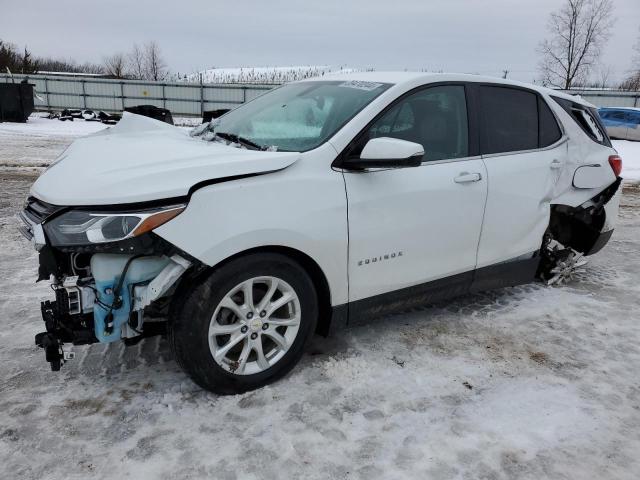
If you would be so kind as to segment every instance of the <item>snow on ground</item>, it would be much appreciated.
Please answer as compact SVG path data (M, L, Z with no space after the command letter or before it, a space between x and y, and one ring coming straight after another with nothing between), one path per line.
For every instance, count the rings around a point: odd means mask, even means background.
M79 119L63 121L45 118L45 114L37 113L30 116L26 123L0 123L0 172L7 171L13 171L17 168L38 172L47 166L61 154L71 142L78 138L101 130L110 126L101 123ZM190 129L202 122L202 118L176 117L174 121L175 125L184 128Z
M627 141L623 140L613 140L612 142L614 147L622 158L623 162L622 176L625 180L636 181L640 181L640 142Z
M47 283L35 284L37 254L18 233L13 215L18 211L35 176L8 169L0 175L0 340L0 478L41 479L192 479L205 478L228 479L452 479L636 479L640 466L640 326L636 312L640 307L640 186L628 183L622 201L620 223L609 245L591 260L584 274L571 285L554 288L534 284L474 295L384 319L365 327L350 329L330 339L317 338L299 366L279 383L244 395L221 397L200 390L176 366L165 340L154 337L128 349L119 344L74 347L78 357L57 373L48 371L42 351L33 345L33 335L43 330L38 302L52 297ZM46 162L78 132L66 136L57 131L41 137L39 147L24 155L24 163ZM33 133L56 127L36 122L16 127L1 125L15 130L1 139L20 137L26 146L34 144ZM57 121L47 121L73 129L84 127ZM5 155L6 143L0 140L0 155Z
M72 141L79 137L104 129L105 125L99 122L89 122L84 120L64 121L45 118L36 114L29 117L27 123L0 123L0 169L4 170L8 167L25 167L30 168L45 167L61 154Z
M285 66L283 67L244 67L222 68L214 68L184 76L179 80L189 82L218 83L260 83L275 84L299 80L312 77L322 76L329 73L348 73L356 70L344 67L326 66Z

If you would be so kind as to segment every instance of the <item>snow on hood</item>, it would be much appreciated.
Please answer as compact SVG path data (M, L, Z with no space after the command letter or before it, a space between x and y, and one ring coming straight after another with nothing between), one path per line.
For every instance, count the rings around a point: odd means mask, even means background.
M293 152L265 152L232 147L216 142L206 142L196 138L191 138L185 130L153 119L125 112L121 121L115 126L77 140L60 156L58 161L42 174L31 188L31 194L48 203L67 206L82 205L100 205L134 203L187 195L191 186L204 181L255 173L261 173L283 169L295 162L300 154Z

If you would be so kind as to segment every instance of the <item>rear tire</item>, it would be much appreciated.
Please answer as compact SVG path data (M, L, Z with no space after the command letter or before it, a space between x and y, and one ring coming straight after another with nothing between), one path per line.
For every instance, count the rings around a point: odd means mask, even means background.
M315 330L318 314L318 300L312 280L301 266L286 256L273 253L257 253L235 259L214 270L198 284L184 294L184 298L174 299L180 306L171 318L169 338L177 363L201 387L219 394L236 394L262 387L279 379L291 370L302 356L305 346Z

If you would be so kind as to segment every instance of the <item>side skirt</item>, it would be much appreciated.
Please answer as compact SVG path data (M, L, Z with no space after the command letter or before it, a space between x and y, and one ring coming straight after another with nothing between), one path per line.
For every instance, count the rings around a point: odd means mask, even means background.
M346 327L365 324L380 317L402 312L413 308L427 305L466 294L492 289L518 285L534 281L540 260L539 255L531 258L510 261L459 274L430 282L332 307L332 320L329 334Z
M469 291L473 277L473 272L467 272L449 277L371 297L349 303L348 320L348 326L364 324L371 320L383 316L404 311L413 308L426 305L449 298L465 294Z
M475 270L473 280L470 291L474 293L487 290L518 285L532 282L535 278L541 258L538 254L534 257L526 259L519 259L506 262L485 267Z

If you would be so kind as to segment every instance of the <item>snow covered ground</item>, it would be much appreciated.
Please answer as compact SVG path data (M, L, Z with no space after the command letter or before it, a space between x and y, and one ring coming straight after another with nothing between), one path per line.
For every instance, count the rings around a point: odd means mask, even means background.
M41 171L60 155L73 140L109 127L99 122L91 122L80 119L72 121L63 121L45 118L46 114L37 113L32 115L26 123L0 123L0 172L4 171L13 172L16 168L36 172ZM189 118L178 117L173 120L177 126L190 129L202 122L201 118Z
M99 122L89 122L84 120L64 121L45 118L39 114L33 114L26 123L0 123L0 171L10 167L21 167L37 170L41 167L45 167L64 151L69 144L78 137L90 134L105 128L106 126Z
M300 365L279 383L245 395L221 397L200 390L178 369L164 340L155 337L128 349L119 344L76 347L77 358L57 373L49 371L42 352L33 345L33 335L43 330L38 302L52 297L47 284L36 284L37 254L16 230L15 213L19 210L35 175L19 167L0 170L0 377L0 478L41 479L192 479L205 478L228 479L452 479L637 479L640 468L640 322L640 185L627 183L622 201L620 223L609 245L592 259L578 281L555 289L535 284L462 297L454 301L384 319L366 327L355 328L329 339L317 338ZM0 124L0 159L21 155L19 165L46 165L73 139L100 124L39 120L23 125ZM636 145L616 144L628 169Z

